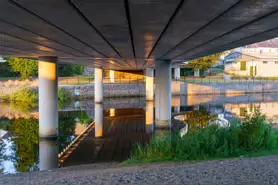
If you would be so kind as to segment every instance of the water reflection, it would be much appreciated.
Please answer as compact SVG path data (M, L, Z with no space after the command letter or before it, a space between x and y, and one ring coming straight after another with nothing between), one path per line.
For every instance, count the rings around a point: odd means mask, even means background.
M58 145L57 140L52 140L40 139L39 144L39 167L40 171L52 169L58 167Z
M153 132L154 130L154 105L153 101L147 101L146 104L146 116L145 121L146 119L146 133L149 134Z
M96 103L95 106L95 137L97 138L103 136L103 124L104 120L102 119L104 119L103 114L103 104Z
M101 104L96 104L90 101L78 102L74 102L59 112L59 137L57 141L40 140L38 136L39 127L37 110L35 109L28 113L23 113L21 109L18 110L5 104L0 106L0 114L2 118L0 120L0 171L5 174L41 170L45 170L61 166L61 167L82 164L105 161L120 161L125 160L128 156L133 144L138 143L148 143L154 133L159 133L161 134L169 132L164 130L154 130L154 112L155 106L153 101L146 101L139 98L123 99L110 99ZM266 114L267 118L271 118L278 124L278 94L267 94L263 95L253 95L230 97L223 96L173 97L173 105L172 109L173 115L185 114L188 125L183 125L182 130L185 134L191 129L204 128L216 120L220 126L225 126L225 122L242 116L244 112L252 113L256 107L260 107L262 113ZM57 157L66 150L74 149L67 153L67 157L62 160ZM83 133L94 119L95 127Z

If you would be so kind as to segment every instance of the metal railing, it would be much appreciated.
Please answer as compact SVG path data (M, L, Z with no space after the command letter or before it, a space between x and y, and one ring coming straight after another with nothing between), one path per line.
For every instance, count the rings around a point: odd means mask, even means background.
M94 84L94 76L77 76L73 77L59 77L59 85L83 85ZM106 78L108 77L103 78L103 83L108 84L137 84L144 83L145 81L145 77L143 76L139 76L137 77L130 77L112 78Z
M214 83L230 83L228 84L235 83L233 84L240 83L244 83L248 84L249 83L259 84L264 83L278 83L278 78L276 77L258 77L254 78L250 77L244 77L232 76L229 78L225 78L225 77L221 75L218 75L212 76L209 75L204 77L188 76L181 76L180 81L183 81L189 83L213 84Z

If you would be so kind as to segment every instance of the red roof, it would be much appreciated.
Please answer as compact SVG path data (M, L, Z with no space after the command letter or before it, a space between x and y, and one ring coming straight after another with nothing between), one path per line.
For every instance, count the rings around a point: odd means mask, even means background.
M257 48L261 47L274 48L278 48L278 40L276 37L275 39L268 40L266 41L260 42L253 44L245 46L248 48Z

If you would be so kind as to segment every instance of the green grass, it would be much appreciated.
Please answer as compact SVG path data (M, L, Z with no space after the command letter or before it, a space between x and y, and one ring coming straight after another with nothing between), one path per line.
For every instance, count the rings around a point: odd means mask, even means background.
M191 161L211 160L228 158L247 157L270 155L274 155L278 154L278 134L276 130L272 128L271 121L267 120L257 109L253 115L247 115L242 119L234 122L228 127L219 127L213 124L196 130L189 128L189 131L182 139L178 133L170 135L157 135L152 138L149 144L143 145L138 144L133 147L130 159L124 162L124 164L129 164L151 162L180 161L184 162Z

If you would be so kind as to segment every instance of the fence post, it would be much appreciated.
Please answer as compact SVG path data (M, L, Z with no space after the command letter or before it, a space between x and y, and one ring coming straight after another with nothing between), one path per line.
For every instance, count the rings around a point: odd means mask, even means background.
M185 83L185 77L186 73L184 69L184 85Z
M212 74L209 74L209 85L210 83L210 75Z

